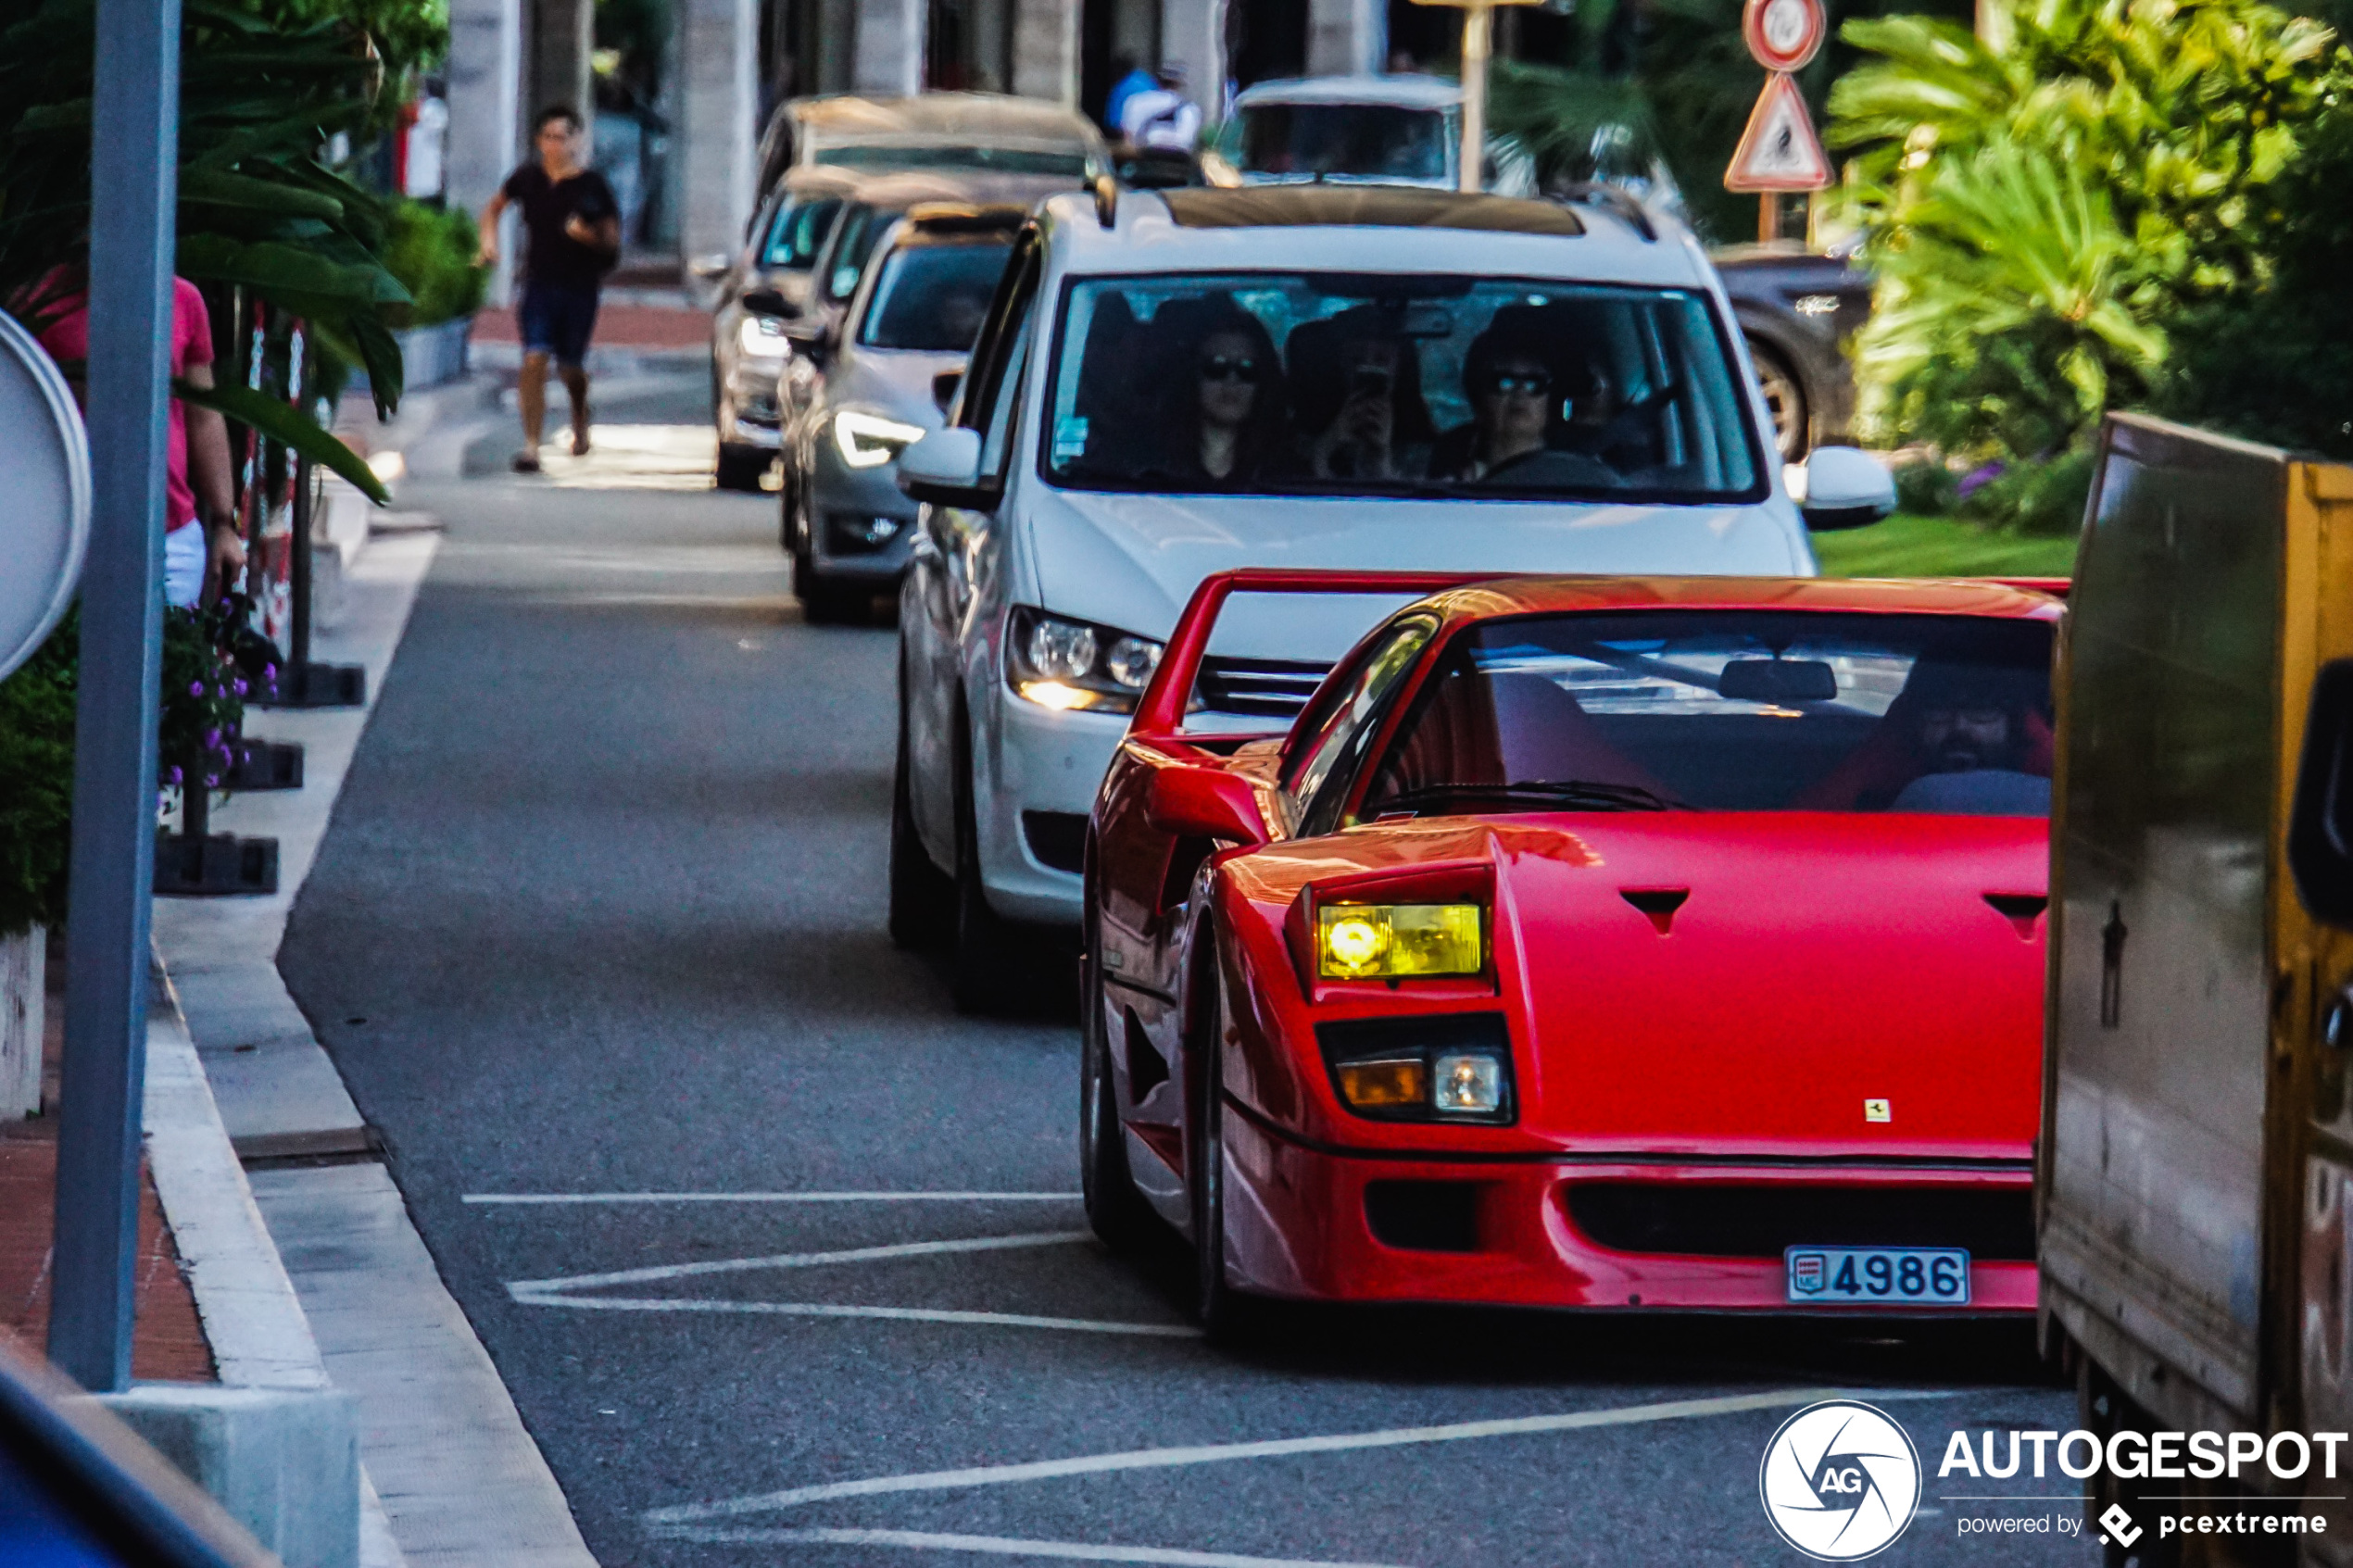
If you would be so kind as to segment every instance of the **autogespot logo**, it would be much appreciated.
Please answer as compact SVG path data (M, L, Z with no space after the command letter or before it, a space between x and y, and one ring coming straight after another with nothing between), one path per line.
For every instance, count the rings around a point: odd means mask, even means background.
M1894 1542L1908 1525L1919 1496L1922 1465L1905 1429L1877 1408L1856 1401L1829 1400L1807 1407L1788 1419L1768 1441L1760 1469L1760 1494L1767 1516L1781 1537L1796 1550L1822 1562L1850 1562L1870 1557Z

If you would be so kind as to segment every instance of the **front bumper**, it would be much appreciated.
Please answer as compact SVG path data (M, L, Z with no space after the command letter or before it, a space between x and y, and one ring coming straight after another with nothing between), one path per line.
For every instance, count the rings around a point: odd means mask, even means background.
M738 352L724 374L719 421L723 440L730 445L775 450L782 445L777 381L784 360L757 358Z
M1002 685L1000 676L996 696L1000 718L989 776L976 782L975 799L982 877L990 905L1000 913L1016 920L1073 927L1081 923L1083 880L1076 871L1058 869L1039 858L1025 816L1085 820L1091 813L1098 792L1128 724L1128 715L1049 709L1021 697Z
M806 497L812 560L828 578L895 583L905 569L911 552L918 508L897 485L895 461L865 469L852 469L840 460L828 430L812 441Z
M2038 1277L2032 1258L1972 1258L1967 1305L1792 1304L1786 1298L1783 1258L1623 1251L1595 1242L1570 1216L1569 1191L1581 1184L1654 1184L1694 1187L1781 1187L1801 1212L1812 1187L1826 1208L1831 1193L1859 1188L1998 1194L2005 1204L2031 1194L2031 1173L2023 1169L1664 1165L1649 1162L1495 1162L1336 1153L1302 1146L1247 1112L1231 1109L1225 1119L1227 1249L1234 1284L1251 1291L1290 1298L1368 1302L1422 1302L1819 1315L2019 1316L2035 1309ZM1377 1201L1391 1240L1377 1236L1367 1189L1377 1183L1425 1184L1439 1198L1405 1208L1425 1217L1412 1246L1397 1246L1400 1187L1383 1189ZM1792 1245L1849 1245L1839 1235L1792 1237ZM1945 1245L1933 1235L1883 1245Z

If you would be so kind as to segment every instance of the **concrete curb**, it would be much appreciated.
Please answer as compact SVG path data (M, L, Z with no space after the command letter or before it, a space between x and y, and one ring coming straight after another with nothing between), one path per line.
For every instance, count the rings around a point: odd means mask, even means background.
M305 789L236 796L214 812L215 830L279 839L281 891L271 898L158 901L154 941L173 1005L158 1009L150 1079L151 1161L182 1252L224 1381L340 1390L357 1404L362 1568L401 1568L406 1561L460 1568L596 1568L561 1493L483 1348L438 1275L386 1172L373 1163L245 1173L231 1139L257 1153L366 1153L369 1136L341 1079L276 970L276 951L437 546L431 532L378 537L348 572L343 616L317 640L316 657L367 667L369 709L256 713L256 736L305 745Z
M150 1010L143 1123L150 1171L191 1285L221 1385L145 1385L99 1400L161 1451L294 1568L403 1568L381 1507L360 1471L350 1400L332 1388L315 1340L232 1147L169 981L160 979Z

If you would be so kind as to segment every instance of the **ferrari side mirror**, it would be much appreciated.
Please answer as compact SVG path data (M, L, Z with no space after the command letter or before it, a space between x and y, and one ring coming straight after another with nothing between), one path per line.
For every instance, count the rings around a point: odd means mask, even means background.
M1162 767L1153 775L1147 816L1154 827L1172 835L1249 845L1265 844L1269 836L1252 785L1245 779L1219 769L1178 764Z

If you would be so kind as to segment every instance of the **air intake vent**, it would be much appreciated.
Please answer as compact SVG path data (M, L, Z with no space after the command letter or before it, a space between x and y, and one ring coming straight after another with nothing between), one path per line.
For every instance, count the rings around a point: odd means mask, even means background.
M1841 1187L1802 1184L1772 1185L1584 1183L1568 1188L1566 1207L1579 1231L1606 1248L1633 1253L1780 1259L1791 1245L1965 1247L1976 1260L2031 1261L2036 1256L2031 1192L2025 1188Z
M1328 671L1329 665L1312 661L1252 660L1211 656L1202 660L1197 679L1197 697L1201 707L1214 711L1287 719L1297 715Z

